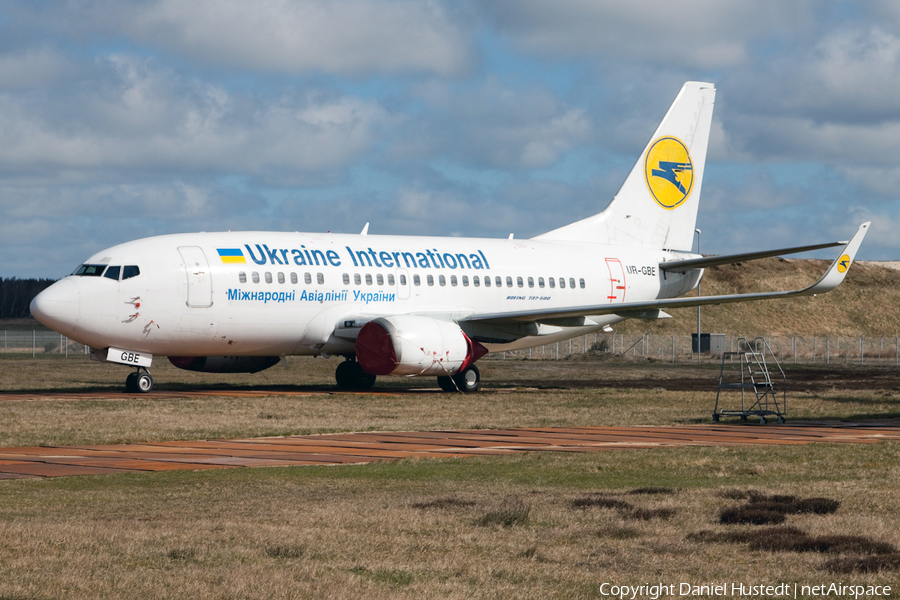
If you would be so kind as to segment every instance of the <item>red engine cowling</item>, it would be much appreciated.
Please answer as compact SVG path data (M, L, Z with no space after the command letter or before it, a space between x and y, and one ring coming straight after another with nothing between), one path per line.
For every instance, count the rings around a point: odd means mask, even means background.
M203 372L228 373L255 373L271 367L280 362L280 357L276 356L211 356L189 357L179 357L169 356L169 361L175 366L181 369Z
M431 375L444 376L458 373L487 353L487 349L479 343L469 339L455 323L417 316L401 315L374 319L362 326L356 341L356 352L357 360L364 371L376 375Z

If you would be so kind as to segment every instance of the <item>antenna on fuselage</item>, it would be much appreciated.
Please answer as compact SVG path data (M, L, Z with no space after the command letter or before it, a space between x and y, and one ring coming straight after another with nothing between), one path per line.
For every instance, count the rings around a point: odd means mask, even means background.
M368 230L369 226L369 222L367 222L361 232L360 235L364 235L363 236L367 235Z

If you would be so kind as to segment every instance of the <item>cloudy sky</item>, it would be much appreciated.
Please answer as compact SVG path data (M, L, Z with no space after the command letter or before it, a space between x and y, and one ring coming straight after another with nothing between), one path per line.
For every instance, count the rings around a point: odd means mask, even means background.
M603 210L617 190L685 80L713 81L718 92L699 219L704 253L725 253L847 239L865 219L875 222L859 258L900 260L900 5L894 0L859 2L756 0L609 1L605 0L260 0L92 0L66 2L3 0L0 11L0 277L61 277L96 250L132 239L166 233L243 229L358 232L368 220L371 233L529 237Z

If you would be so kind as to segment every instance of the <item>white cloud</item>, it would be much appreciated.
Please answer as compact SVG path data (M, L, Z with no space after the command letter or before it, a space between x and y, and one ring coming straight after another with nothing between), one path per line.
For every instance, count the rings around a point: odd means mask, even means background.
M624 0L500 0L486 4L486 8L499 30L508 35L519 46L531 52L566 57L598 56L611 61L641 61L683 69L688 67L717 68L745 63L750 57L750 44L758 38L771 36L774 32L800 29L810 13L809 3L772 0L725 2L718 0L647 0L639 2Z
M14 94L0 94L0 130L4 131L4 142L0 147L0 171L15 172L27 170L55 175L73 169L92 171L113 170L135 173L200 170L224 173L240 173L261 178L290 179L341 170L373 146L392 119L376 101L332 94L288 93L274 99L236 95L215 84L179 76L147 60L122 55L111 57L91 85L78 86L63 97L36 98Z
M121 23L126 31L137 39L201 61L295 74L312 70L354 75L412 70L447 75L457 74L469 66L471 60L468 37L462 25L443 4L434 0L346 0L339 2L324 0L270 0L258 2L239 0L158 0L134 5L132 14L124 14Z
M448 84L434 83L417 88L420 96L430 107L425 119L406 121L403 137L394 145L393 155L400 158L439 156L467 166L472 165L492 169L532 169L551 166L566 152L590 140L593 133L593 124L585 110L568 106L553 94L543 89L516 91L492 79L479 88L462 92Z

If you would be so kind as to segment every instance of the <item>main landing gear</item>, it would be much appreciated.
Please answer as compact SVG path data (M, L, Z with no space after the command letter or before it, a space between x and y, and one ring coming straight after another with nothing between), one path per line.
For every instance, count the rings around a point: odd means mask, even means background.
M354 357L348 357L345 361L339 364L335 372L335 377L338 388L348 390L357 390L364 391L372 388L376 380L376 376L365 372ZM467 367L462 371L452 376L440 376L436 378L442 390L446 392L454 392L473 393L478 391L480 387L480 373L477 367L473 364Z
M446 392L454 392L473 393L478 391L480 387L480 372L476 366L472 364L462 371L452 376L441 376L437 377L438 383L442 390Z
M153 380L148 370L143 367L138 367L136 371L130 373L126 379L125 386L125 391L131 393L146 393L151 391L153 387Z
M339 364L335 372L335 376L338 388L352 390L366 390L372 388L376 380L376 376L365 372L356 360L352 358L348 358L347 360Z

